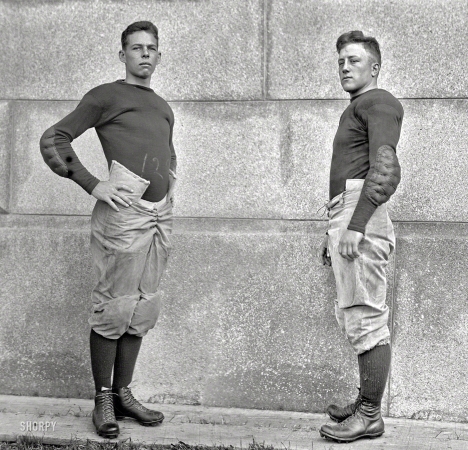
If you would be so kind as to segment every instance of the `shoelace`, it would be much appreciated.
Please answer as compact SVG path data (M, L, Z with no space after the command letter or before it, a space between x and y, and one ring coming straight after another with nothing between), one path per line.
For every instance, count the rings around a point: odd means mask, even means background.
M358 414L359 410L359 407L362 403L362 398L359 396L355 404L356 408L353 414L345 419L345 420L339 423L340 426L344 426L348 424L346 423L350 421Z
M130 389L125 387L124 392L124 398L125 402L129 402L131 404L128 406L133 406L140 410L141 411L145 412L150 411L140 403L134 398L132 393Z
M105 422L111 422L116 420L114 410L113 404L113 400L112 396L115 395L111 392L102 392L95 397L99 399L100 406L102 406L103 416Z
M356 416L357 410L350 416L349 416L343 421L338 424L340 426L347 426L348 422L349 422Z

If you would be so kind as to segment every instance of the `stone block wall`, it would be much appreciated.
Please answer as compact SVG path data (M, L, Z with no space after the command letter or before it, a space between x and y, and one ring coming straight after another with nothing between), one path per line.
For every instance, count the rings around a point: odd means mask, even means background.
M124 77L124 67L117 59L121 31L131 22L148 18L159 26L162 61L151 86L171 103L176 119L174 141L179 161L172 257L160 288L165 302L159 324L145 338L133 383L136 394L147 401L321 412L330 401L345 402L355 397L358 380L356 358L335 324L333 309L335 290L332 272L317 263L315 253L327 226L319 210L327 196L332 141L340 115L348 101L338 82L335 43L340 33L358 28L376 36L381 44L383 60L380 86L394 93L404 105L405 117L398 153L403 170L402 184L389 204L397 235L397 247L388 269L388 303L391 308L393 363L385 399L385 412L391 416L468 421L468 323L467 288L468 206L463 185L468 168L468 82L462 67L468 7L465 0L339 0L176 0L22 1L0 0L0 21L3 50L0 54L0 289L0 394L88 397L94 394L89 365L87 318L94 279L88 247L90 214L94 200L73 182L56 176L45 165L38 150L41 133L73 109L89 88ZM106 178L106 165L94 129L74 141L74 148L87 167L98 177Z

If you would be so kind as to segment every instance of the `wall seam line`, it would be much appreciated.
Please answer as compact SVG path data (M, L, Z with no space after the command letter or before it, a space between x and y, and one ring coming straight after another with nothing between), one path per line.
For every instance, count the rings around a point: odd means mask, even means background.
M268 77L267 61L268 45L268 29L267 24L268 26L267 10L268 6L267 4L268 0L263 0L263 50L262 54L263 62L263 66L262 89L262 100L265 101L268 95L267 91L268 87L267 77Z
M8 125L10 129L7 132L7 141L9 146L7 159L8 181L8 185L7 202L6 209L7 213L9 215L11 206L13 203L13 163L12 161L13 157L13 153L12 149L16 147L16 111L13 111L14 105L14 101L8 101L8 111L10 119Z
M394 267L392 281L392 294L391 298L392 306L392 311L390 328L391 342L391 351L393 357L394 331L394 327L396 307L396 298L395 294L396 288L396 280L398 251L398 247L397 242L395 242L394 257ZM391 392L392 370L392 363L389 369L388 379L387 408L387 416L390 417L391 403ZM398 233L398 222L395 228L395 240Z
M349 98L267 98L262 94L262 98L242 99L178 99L168 99L167 103L249 103L262 102L267 101L272 103L275 102L281 103L282 102L349 102ZM59 99L49 98L45 99L37 98L0 98L0 101L9 102L64 102L78 102L82 99ZM442 98L409 98L399 97L398 100L409 101L424 101L428 100L435 101L464 101L468 100L468 97ZM267 78L266 74L263 78ZM265 81L262 82L266 85Z

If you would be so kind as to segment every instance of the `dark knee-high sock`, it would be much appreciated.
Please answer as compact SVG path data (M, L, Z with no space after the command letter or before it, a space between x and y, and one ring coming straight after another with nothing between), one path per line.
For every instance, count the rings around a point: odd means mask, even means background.
M103 387L110 389L112 386L111 380L113 368L116 356L117 344L117 340L105 338L91 329L90 340L90 347L92 371L95 385L96 391L101 391Z
M360 376L361 390L361 395L363 399L373 403L380 403L385 389L391 361L391 348L389 344L377 346L366 352L358 355L358 360Z
M132 380L134 369L143 338L126 333L118 339L117 346L117 353L114 368L114 372L113 387L116 388L127 387Z

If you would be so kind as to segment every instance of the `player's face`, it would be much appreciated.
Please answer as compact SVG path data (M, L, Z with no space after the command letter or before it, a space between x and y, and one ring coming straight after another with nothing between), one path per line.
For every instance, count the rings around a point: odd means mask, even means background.
M342 87L347 92L353 97L375 87L376 77L378 74L379 66L367 52L361 43L351 43L342 48L339 54L338 64L339 68L339 74Z
M145 80L149 81L154 71L160 60L160 53L158 50L158 45L156 39L152 34L145 31L138 31L129 35L126 47L120 51L119 56L121 61L126 64L127 81L139 83Z

